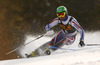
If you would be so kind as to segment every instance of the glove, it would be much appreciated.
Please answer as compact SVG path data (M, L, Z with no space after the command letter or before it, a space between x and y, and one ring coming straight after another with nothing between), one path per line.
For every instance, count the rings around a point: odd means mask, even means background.
M79 45L79 47L84 47L85 45L84 41L80 40Z
M54 30L48 30L45 35L53 35L54 34Z

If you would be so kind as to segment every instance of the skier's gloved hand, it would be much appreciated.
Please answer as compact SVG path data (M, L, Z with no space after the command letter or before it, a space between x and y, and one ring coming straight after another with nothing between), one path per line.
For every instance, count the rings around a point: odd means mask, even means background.
M79 47L84 47L85 45L84 41L82 40L80 40L79 45Z
M45 35L53 35L54 34L54 30L48 30Z

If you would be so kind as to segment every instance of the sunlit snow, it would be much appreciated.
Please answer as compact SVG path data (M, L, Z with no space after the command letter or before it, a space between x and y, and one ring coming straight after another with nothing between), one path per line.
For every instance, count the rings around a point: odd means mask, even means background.
M76 38L76 40L72 45L68 46L63 46L62 48L64 49L59 49L51 54L51 55L46 56L42 56L31 58L14 59L10 60L0 61L0 65L100 65L100 46L87 46L80 48L78 46L80 35L78 34ZM20 53L19 54L23 57L25 57L25 55L23 54L28 53L28 54L32 51L33 51L41 45L46 42L51 40L54 37L47 37L45 36L27 45L19 50ZM86 32L85 37L85 44L100 44L100 32L98 31L94 32ZM26 38L27 38L25 42L26 45L29 41L33 40L39 36L35 37L30 35L27 35Z

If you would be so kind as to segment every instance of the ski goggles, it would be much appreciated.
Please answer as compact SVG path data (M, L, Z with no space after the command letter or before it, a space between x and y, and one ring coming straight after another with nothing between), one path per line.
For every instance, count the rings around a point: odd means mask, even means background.
M58 13L57 15L60 19L60 17L64 17L65 16L65 12L61 12L63 13Z

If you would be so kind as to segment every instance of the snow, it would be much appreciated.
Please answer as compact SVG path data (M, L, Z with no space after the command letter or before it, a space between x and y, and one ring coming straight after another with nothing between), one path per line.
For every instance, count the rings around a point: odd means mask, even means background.
M72 45L68 46L61 47L64 49L59 49L51 54L51 55L46 56L42 56L31 58L26 58L16 59L8 60L0 61L0 65L100 65L100 46L87 46L80 48L78 47L79 39L80 38L79 33L76 38L76 40ZM40 39L33 42L29 44L20 50L19 51L21 56L24 57L25 57L24 54L27 53L31 53L29 52L33 51L41 45L46 42L50 40L51 40L52 37L46 37L47 36L40 38ZM85 37L85 43L88 44L100 44L100 39L99 35L100 37L100 32L98 31L94 32L86 32ZM26 40L25 43L27 43L32 40L36 38L37 37L35 37L28 35Z

